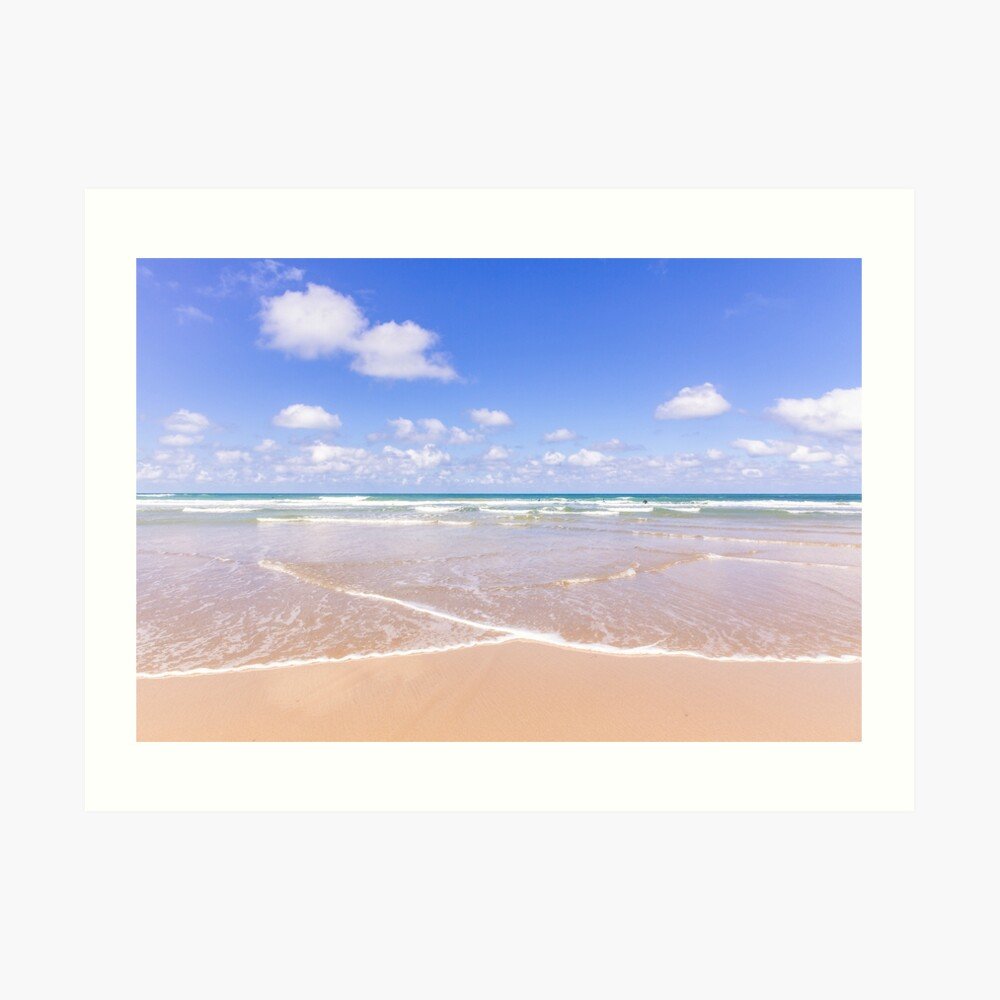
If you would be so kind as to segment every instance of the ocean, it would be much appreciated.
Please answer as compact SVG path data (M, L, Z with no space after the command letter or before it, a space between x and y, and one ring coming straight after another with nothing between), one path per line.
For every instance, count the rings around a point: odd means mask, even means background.
M694 656L705 660L855 662L861 655L861 497L857 495L485 494L158 494L137 495L137 671L143 676L273 668L500 643L516 639L630 655Z

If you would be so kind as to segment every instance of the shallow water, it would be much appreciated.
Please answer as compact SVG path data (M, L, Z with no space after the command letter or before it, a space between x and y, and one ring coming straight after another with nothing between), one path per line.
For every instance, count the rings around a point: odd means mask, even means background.
M138 572L137 663L141 674L234 669L503 641L518 637L626 653L693 654L712 659L854 659L861 654L860 596L861 504L858 496L427 496L159 495L137 497Z

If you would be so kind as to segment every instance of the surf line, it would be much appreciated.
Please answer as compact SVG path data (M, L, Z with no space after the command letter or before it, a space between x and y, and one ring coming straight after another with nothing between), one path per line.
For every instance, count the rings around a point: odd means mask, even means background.
M568 640L555 633L545 633L475 621L450 614L431 607L380 594L355 590L330 584L296 572L285 564L262 559L258 564L261 568L285 574L304 582L347 595L396 605L406 609L482 631L498 633L517 639L587 652L596 652L624 656L669 656L693 658L715 662L850 663L860 661L860 657L847 654L839 656L828 655L791 657L778 657L751 655L713 656L695 651L666 649L659 646L644 646L623 648L597 643L585 643Z
M257 662L217 667L194 667L189 669L154 671L137 671L137 677L149 679L195 676L211 676L224 674L289 668L303 666L339 664L368 660L423 655L429 655L503 644L515 640L514 636L502 635L497 637L436 647L425 647L379 652L350 653L340 657L329 657L325 656L302 658L294 658L263 662Z

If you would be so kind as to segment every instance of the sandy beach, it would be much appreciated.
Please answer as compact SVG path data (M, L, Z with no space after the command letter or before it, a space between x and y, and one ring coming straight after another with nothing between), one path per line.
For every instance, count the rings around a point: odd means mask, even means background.
M855 741L861 737L860 663L788 663L716 662L678 657L609 655L517 641L497 645L429 654L379 657L351 662L137 680L137 740L149 741Z

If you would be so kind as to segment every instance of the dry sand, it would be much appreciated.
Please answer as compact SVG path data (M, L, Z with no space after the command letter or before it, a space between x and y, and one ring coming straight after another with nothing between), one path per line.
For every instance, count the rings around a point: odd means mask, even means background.
M861 739L861 664L715 662L689 658L615 656L519 641L494 646L330 664L219 674L137 680L137 739L144 741L851 741Z

